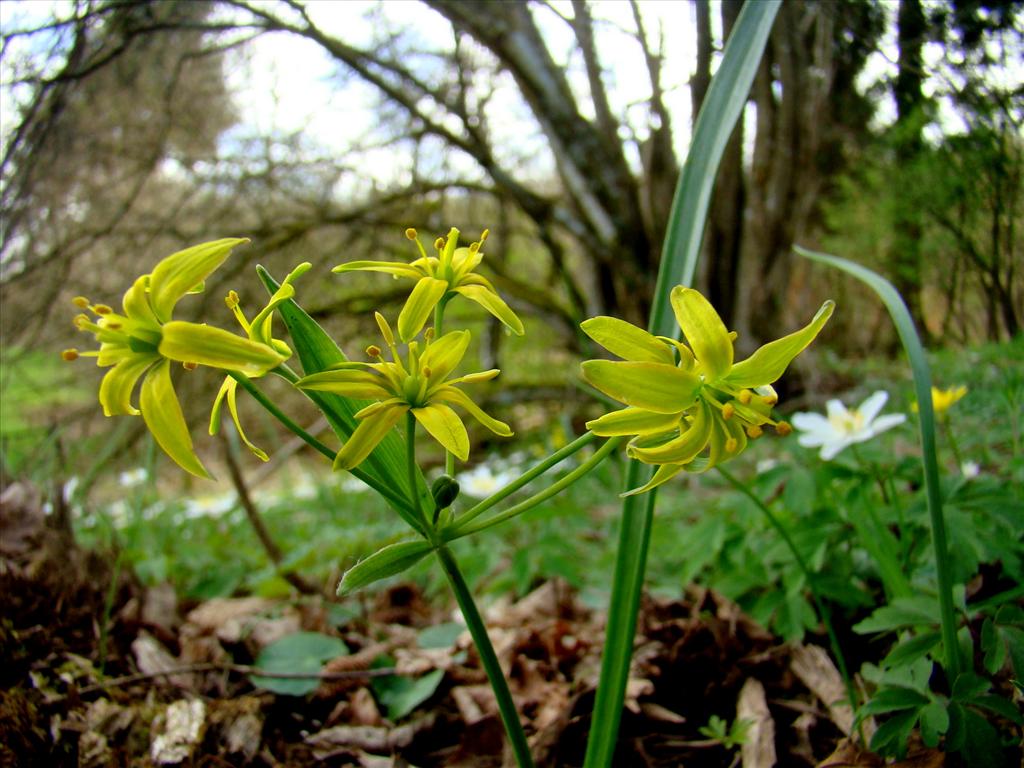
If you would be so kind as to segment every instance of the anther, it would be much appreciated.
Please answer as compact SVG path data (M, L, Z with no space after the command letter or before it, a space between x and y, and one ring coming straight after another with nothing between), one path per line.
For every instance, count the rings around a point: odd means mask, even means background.
M758 425L749 425L746 429L746 433L751 439L755 439L763 435L763 429Z
M229 309L233 309L240 304L240 300L239 296L235 290L230 290L228 294L225 298L225 303Z
M79 314L73 318L73 325L80 330L85 330L91 322L90 318L84 314Z
M123 328L123 324L121 322L109 320L103 321L103 327L110 330L120 330Z
M734 342L738 337L738 332L734 331L730 331L728 335L729 340Z
M428 344L436 337L436 332L434 327L428 327L424 332L424 339Z
M90 304L89 300L85 297L81 296L76 296L72 301L73 304L78 307L84 309L88 308Z
M405 230L405 236L411 241L416 241L418 233L416 229L410 227Z
M729 437L725 444L725 451L730 454L736 452L738 446L738 442L735 438Z
M726 403L722 408L722 415L723 419L727 420L731 419L735 412L735 407L730 403Z
M480 237L480 241L479 241L481 246L483 245L489 235L489 229L484 229Z
M445 245L445 241L443 237L439 237L435 240L434 245L435 249L439 251L439 252L443 251Z
M422 374L425 378L429 378L431 375L431 369L428 367L423 367L422 370Z
M79 354L78 350L73 348L69 348L62 351L61 356L63 360L70 362L75 360L79 358Z
M368 357L374 358L378 358L382 356L382 352L381 348L375 345L371 345L366 348L366 353Z
M779 421L775 426L776 433L783 437L787 436L793 432L792 427L788 423L783 421Z
M469 251L471 255L474 255L480 250L481 244L480 242L473 242L469 247Z
M91 307L91 309L95 314L100 315L107 315L112 313L113 311L111 307L107 305L103 304L98 304Z
M182 363L184 369L188 371L194 371L198 366L198 362L192 362L188 361Z
M750 403L752 399L752 394L750 390L745 389L741 391L737 397L740 403L746 405Z
M766 395L761 397L763 403L770 406L774 406L778 401L778 395L774 393L770 395Z

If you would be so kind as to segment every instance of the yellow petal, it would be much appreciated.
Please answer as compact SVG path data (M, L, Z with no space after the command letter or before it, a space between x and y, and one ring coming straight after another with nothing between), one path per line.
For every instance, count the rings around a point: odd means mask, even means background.
M480 285L462 284L453 289L458 293L477 303L500 321L517 335L524 335L524 328L522 322L512 310L493 289Z
M702 367L707 381L715 381L729 372L733 362L733 343L728 331L715 309L698 291L677 285L670 294L670 301L677 320L697 360Z
M488 415L470 398L462 391L452 386L445 386L434 395L435 400L453 403L463 408L481 424L494 433L504 437L510 437L513 433L511 428L506 424Z
M161 359L156 355L142 355L132 354L120 360L102 379L99 392L99 400L106 416L121 415L138 415L140 411L131 405L131 396L137 382L144 372Z
M218 395L211 413L210 434L214 435L219 431L221 403L226 399L231 417L239 436L248 449L261 460L265 462L269 460L269 456L261 449L248 439L241 424L237 408L237 381L229 376L224 382Z
M448 333L431 343L420 359L420 367L430 369L430 380L440 382L445 380L448 376L458 365L464 356L469 344L471 335L468 331L462 330Z
M675 365L675 359L672 348L648 332L618 318L600 316L581 322L581 329L592 339L610 352L625 360L654 362Z
M175 253L162 260L153 270L150 280L150 302L156 316L160 322L167 322L176 303L194 287L201 283L227 259L233 248L248 241L247 239L227 238L197 245Z
M271 347L239 336L219 328L180 321L172 321L163 326L159 351L164 357L181 362L191 362L225 370L235 370L254 377L263 375L286 359Z
M463 461L467 460L469 452L469 440L465 427L459 417L449 406L439 403L432 403L423 407L413 408L412 413L420 424L448 451Z
M150 302L148 290L150 275L144 275L136 279L132 286L124 295L122 303L126 316L135 321L147 325L157 326L160 322L153 311Z
M643 486L621 494L622 497L626 497L640 494L651 490L663 484L684 470L684 465L665 464L660 466L648 483Z
M333 392L347 397L356 398L376 399L387 397L390 393L382 384L382 378L367 371L342 369L322 372L305 377L297 381L295 385L298 389Z
M195 453L191 437L171 381L169 360L163 360L153 367L147 374L142 384L140 396L140 407L144 421L159 445L177 464L187 471L199 477L210 478L209 474Z
M409 264L398 262L355 261L333 267L332 271L336 273L342 273L354 271L369 271L390 274L395 276L416 279L426 276L424 272Z
M422 329L437 304L448 290L448 285L447 281L426 277L419 280L410 295L400 313L397 323L399 336L403 342L407 342L415 337Z
M334 469L351 469L359 465L365 459L396 424L408 410L408 405L396 405L389 408L381 409L371 416L363 419L334 459Z
M724 381L732 387L741 388L750 388L773 383L782 375L791 361L813 341L833 313L834 302L826 301L808 325L801 329L784 337L764 345L757 350L747 359L734 365Z
M627 450L630 456L650 464L670 464L685 465L692 461L707 445L712 431L711 421L707 405L701 403L696 410L692 423L688 426L681 424L679 436L655 446L647 447L640 441L631 442Z
M638 408L628 407L621 410L611 412L586 423L587 429L600 436L645 435L666 432L677 426L680 419L679 414L675 413L668 414L658 413Z
M584 379L604 393L626 404L663 414L680 413L688 408L695 402L701 387L701 381L697 375L666 364L647 362L623 362L599 360L585 361L581 366Z

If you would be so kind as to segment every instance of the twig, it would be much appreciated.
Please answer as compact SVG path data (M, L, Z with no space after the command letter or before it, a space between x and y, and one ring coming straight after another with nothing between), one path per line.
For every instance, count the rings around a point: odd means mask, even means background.
M225 457L227 466L240 503L261 544L274 565L279 568L283 558L283 554L271 535L251 498L236 457L233 441L229 439L225 445ZM322 591L294 572L281 570L281 576L302 594L318 594Z
M294 673L266 671L254 666L231 663L201 662L159 671L127 675L86 686L77 690L79 696L112 687L118 687L152 679L205 671L221 671L236 672L253 676L281 679L315 679L326 681L380 677L395 675L398 669L392 667L385 667L361 670L348 670L336 672Z

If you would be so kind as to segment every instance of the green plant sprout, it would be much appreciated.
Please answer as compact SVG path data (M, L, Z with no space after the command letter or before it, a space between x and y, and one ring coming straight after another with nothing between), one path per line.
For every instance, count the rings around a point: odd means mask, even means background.
M698 729L699 733L730 751L743 746L746 742L753 721L739 718L731 723L716 715L712 715L707 724Z

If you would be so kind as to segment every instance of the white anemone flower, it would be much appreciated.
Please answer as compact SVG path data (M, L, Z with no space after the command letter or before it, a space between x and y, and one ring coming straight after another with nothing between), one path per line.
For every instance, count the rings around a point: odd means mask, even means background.
M461 473L455 478L459 485L461 493L474 498L487 498L517 478L518 474L512 470L496 468L487 463L481 463L471 470Z
M842 402L836 399L829 400L826 406L827 417L817 413L795 413L792 419L792 427L803 433L798 438L799 444L806 447L821 447L820 458L830 460L848 446L866 441L887 430L904 422L907 417L903 414L878 415L888 399L888 393L880 390L868 397L859 408L848 410Z

